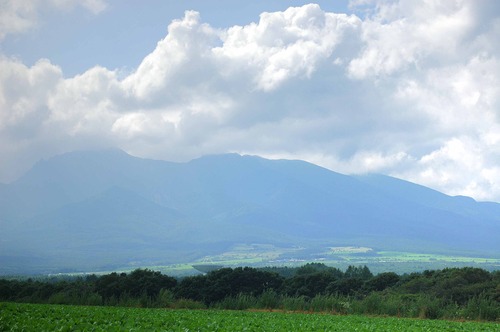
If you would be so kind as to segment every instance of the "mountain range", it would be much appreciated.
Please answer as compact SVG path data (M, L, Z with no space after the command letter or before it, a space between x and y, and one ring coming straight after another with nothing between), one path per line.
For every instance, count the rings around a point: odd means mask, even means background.
M184 163L136 158L120 150L70 152L40 161L28 172L12 183L0 185L0 274L109 269L125 266L142 266L191 262L206 256L220 253L237 244L257 243L278 246L326 247L343 245L372 247L381 250L470 253L499 256L500 248L500 204L491 202L477 202L471 198L460 196L452 197L423 186L384 175L373 174L352 176L340 174L304 161L292 160L270 160L255 156L232 154L206 156Z

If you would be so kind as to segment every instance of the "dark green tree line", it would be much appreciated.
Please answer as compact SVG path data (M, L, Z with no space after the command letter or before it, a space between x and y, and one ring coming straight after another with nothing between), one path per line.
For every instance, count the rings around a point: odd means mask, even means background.
M391 272L380 273L374 276L367 267L350 267L345 271L314 262L298 268L271 268L259 269L246 267L224 268L206 274L187 277L179 280L155 271L138 269L130 273L112 273L100 276L93 275L69 280L14 280L0 279L0 301L94 305L113 305L155 307L188 307L192 308L213 307L229 309L267 309L325 311L344 313L397 315L411 317L497 320L500 316L500 272L490 272L477 268L454 268L401 275Z

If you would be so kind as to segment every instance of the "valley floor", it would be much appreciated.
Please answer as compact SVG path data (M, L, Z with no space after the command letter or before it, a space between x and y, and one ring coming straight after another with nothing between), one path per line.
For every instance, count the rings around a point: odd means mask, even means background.
M183 264L161 265L151 265L145 267L161 271L166 274L176 276L192 275L198 273L192 266L197 264L220 265L228 267L246 266L257 267L280 266L297 267L306 263L317 262L341 269L345 269L351 265L366 265L373 273L392 272L400 274L447 268L476 267L490 271L500 270L500 257L480 257L474 255L433 253L403 252L393 251L378 251L372 248L351 246L339 247L327 247L308 249L299 247L285 248L262 244L254 244L250 245L240 244L221 254L212 256L208 256L196 261ZM125 266L121 268L125 271L137 268L137 266Z

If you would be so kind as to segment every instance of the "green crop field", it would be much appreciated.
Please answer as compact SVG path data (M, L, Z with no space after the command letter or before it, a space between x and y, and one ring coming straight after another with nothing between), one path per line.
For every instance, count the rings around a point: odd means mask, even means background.
M357 316L342 316L322 314L267 312L231 311L205 310L180 310L75 306L5 303L0 303L0 331L181 331L185 332L192 331L472 331L500 331L500 325L495 323L467 322L455 322L435 320L407 319Z

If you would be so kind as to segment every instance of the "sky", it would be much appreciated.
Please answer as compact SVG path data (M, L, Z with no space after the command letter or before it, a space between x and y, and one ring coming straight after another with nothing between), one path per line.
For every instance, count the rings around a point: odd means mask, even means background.
M382 173L425 185L450 195L466 195L482 201L500 201L500 3L494 0L420 0L282 1L190 0L184 1L136 0L0 0L0 182L11 183L39 160L70 151L119 148L135 156L173 161L187 161L204 155L234 152L271 158L302 159L344 174Z

